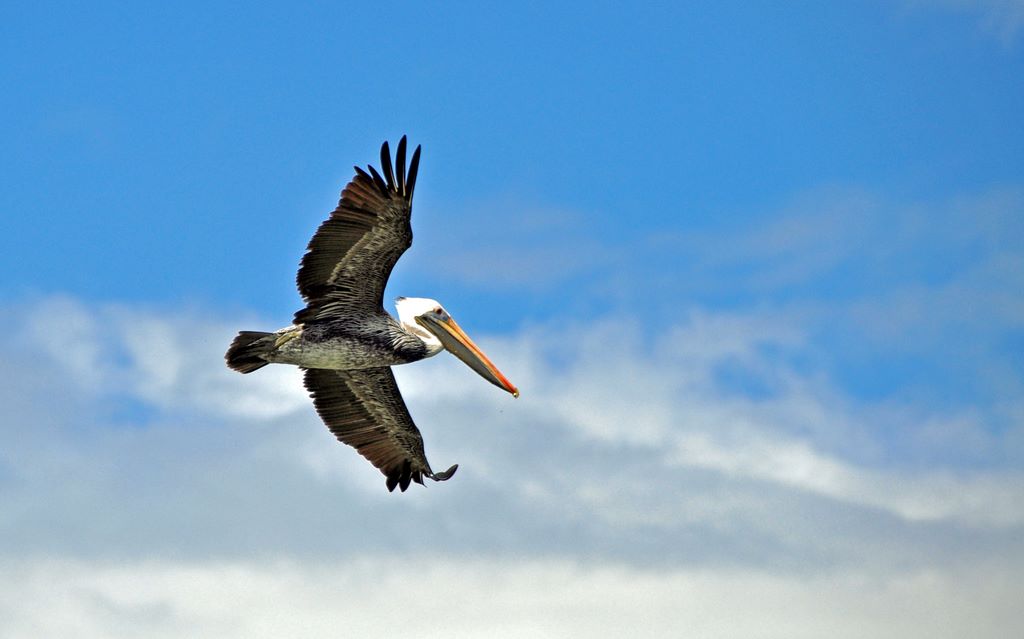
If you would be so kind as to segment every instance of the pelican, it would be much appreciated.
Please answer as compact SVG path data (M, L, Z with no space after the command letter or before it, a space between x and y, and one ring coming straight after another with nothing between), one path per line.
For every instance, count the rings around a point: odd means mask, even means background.
M457 464L440 473L432 471L425 454L422 436L412 420L390 367L417 361L447 350L491 383L517 397L520 392L483 353L436 300L403 296L396 299L397 320L383 309L383 293L393 267L412 242L411 208L421 149L416 147L406 173L406 136L398 142L394 167L386 140L380 149L382 175L372 166L355 168L355 177L343 188L338 206L319 227L309 243L297 274L297 287L307 306L295 313L292 325L273 332L241 331L224 355L229 368L247 374L271 363L296 365L304 370L304 383L322 420L339 441L353 447L385 475L389 492L398 487L404 492L413 481L422 485L424 477L437 481L447 480L456 472Z

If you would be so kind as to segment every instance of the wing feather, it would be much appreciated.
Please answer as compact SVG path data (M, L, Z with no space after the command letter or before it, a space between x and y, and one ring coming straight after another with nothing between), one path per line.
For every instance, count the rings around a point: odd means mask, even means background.
M382 166L387 180L371 165L364 169L355 166L355 175L342 191L338 206L320 226L310 241L296 277L298 289L308 305L296 314L295 321L301 323L334 318L346 312L369 312L383 310L383 290L396 262L412 242L411 217L412 194L419 162L420 147L416 148L407 174L404 165L405 141L404 136L399 144L398 159L401 163L396 179L387 143L382 144Z
M399 142L396 154L397 184L397 192L403 196L406 196L406 138L404 135Z
M420 145L413 151L413 155L409 165L408 175L406 179L407 187L405 196L407 200L411 202L416 182L420 157Z
M425 477L441 481L448 479L458 469L456 464L443 473L433 473L424 452L422 436L412 420L389 366L348 371L309 369L305 370L305 385L321 418L338 440L353 447L385 475L387 488L393 491L396 486L404 492L412 480L422 484Z
M388 184L385 180L372 165L368 165L368 169L372 177L374 182L382 194L389 195L390 193L390 188Z
M382 171L386 179L386 185L389 190L394 190L396 185L390 150L386 140L382 145L380 154L381 166ZM399 190L397 194L402 194Z

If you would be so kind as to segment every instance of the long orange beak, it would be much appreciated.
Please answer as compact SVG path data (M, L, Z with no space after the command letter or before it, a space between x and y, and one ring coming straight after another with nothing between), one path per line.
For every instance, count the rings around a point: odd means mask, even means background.
M515 398L519 398L519 391L497 368L490 360L447 313L441 318L428 314L417 316L416 321L426 328L439 339L444 347L484 378L493 384L511 393Z

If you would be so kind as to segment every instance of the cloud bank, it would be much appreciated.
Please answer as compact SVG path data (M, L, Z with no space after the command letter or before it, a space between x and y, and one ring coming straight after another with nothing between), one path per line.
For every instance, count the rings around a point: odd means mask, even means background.
M874 422L875 411L789 363L809 345L797 328L744 316L696 310L649 341L628 318L529 329L480 341L524 391L518 402L493 392L449 357L399 369L399 380L436 463L462 463L455 480L398 496L385 492L380 474L329 436L309 406L295 370L272 368L244 378L222 367L220 358L236 322L197 312L171 312L48 298L26 303L3 318L14 365L6 369L0 484L5 506L0 526L7 569L0 581L0 611L11 636L167 636L211 632L220 636L326 635L342 628L371 637L414 626L422 636L460 634L496 636L619 636L629 627L657 637L678 634L774 636L955 636L969 629L981 637L1015 618L1022 544L1024 485L1020 472L1000 467L915 467L844 451L885 450L887 437ZM931 428L954 448L964 428L942 415L930 415ZM914 429L917 411L890 413L886 421ZM433 381L451 378L439 393Z

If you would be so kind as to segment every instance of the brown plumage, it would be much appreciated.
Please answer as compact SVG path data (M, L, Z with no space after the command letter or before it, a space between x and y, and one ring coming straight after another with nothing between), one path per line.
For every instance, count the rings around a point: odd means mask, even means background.
M411 208L420 155L419 145L414 151L406 181L405 172L406 139L404 135L398 145L399 180L395 180L388 143L384 142L381 149L381 162L388 179L384 180L372 166L368 167L370 174L355 166L356 174L342 192L340 202L329 218L322 223L310 241L297 275L297 286L308 306L294 316L296 323L352 312L383 311L383 292L395 263L412 242Z
M425 456L422 436L412 420L389 366L416 361L447 349L489 381L518 397L518 391L494 366L436 301L423 298L398 298L400 323L383 309L383 293L393 267L412 241L411 211L421 149L417 146L406 171L406 137L398 145L394 166L387 141L381 146L381 174L373 167L355 168L355 175L342 191L338 206L317 229L302 259L295 283L307 305L295 314L292 325L271 333L245 331L238 334L226 354L228 367L247 374L271 363L295 364L305 369L304 381L319 415L338 440L353 447L385 475L387 488L406 490L412 481L422 484L425 477L443 482L454 474L457 464L440 473L433 472Z
M319 415L338 440L353 447L387 476L387 488L392 491L397 485L404 492L412 480L423 485L424 476L440 481L450 478L458 467L454 465L442 473L432 473L424 453L422 436L412 420L389 367L345 371L312 369L305 370L305 386L310 392Z

